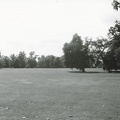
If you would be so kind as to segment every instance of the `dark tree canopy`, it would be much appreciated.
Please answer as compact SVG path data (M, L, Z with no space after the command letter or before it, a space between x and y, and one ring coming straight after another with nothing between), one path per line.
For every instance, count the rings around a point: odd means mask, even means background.
M116 19L115 24L112 28L111 26L108 33L109 41L109 45L108 50L105 55L103 60L104 62L104 69L107 69L110 73L110 70L114 69L115 70L119 69L120 67L120 21L117 21ZM112 4L115 10L118 10L120 7L120 2L118 0L114 0Z
M82 70L84 73L84 69L87 67L88 59L88 52L86 47L85 46L84 44L83 46L83 42L81 38L78 34L74 34L76 35L73 35L73 38L71 42L69 43L65 43L63 49L65 59L65 63L66 67L72 68L76 68Z
M97 38L97 40L93 41L91 41L90 46L90 53L94 61L94 67L98 67L100 64L102 60L103 62L103 58L105 54L105 52L108 47L108 40L104 38Z
M117 68L117 63L116 58L114 54L114 51L107 51L104 57L103 58L103 68L104 70L108 70L108 72L111 72L112 69L117 70L118 66Z
M37 63L36 58L39 56L34 54L36 53L33 51L29 53L29 57L27 59L27 67L30 68L36 68L37 67Z
M116 64L116 69L120 68L120 21L116 21L114 27L110 27L108 35L110 40L110 42L109 51L113 51L110 53L113 53L113 55L115 58L117 65Z
M19 54L17 58L19 62L19 67L21 68L25 68L26 66L27 60L25 52L23 51L24 52L19 52Z
M114 9L117 10L120 8L120 2L117 0L113 0L112 4Z
M56 57L52 55L44 56L43 54L42 56L38 58L38 68L64 68L64 66L63 59L64 61L63 57Z

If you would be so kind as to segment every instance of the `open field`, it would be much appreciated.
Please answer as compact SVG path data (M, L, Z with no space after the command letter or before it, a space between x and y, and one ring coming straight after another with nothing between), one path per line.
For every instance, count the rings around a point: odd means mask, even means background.
M87 73L80 73L76 70L64 69L0 69L0 120L120 120L120 73L108 73L101 70L103 69L86 69Z

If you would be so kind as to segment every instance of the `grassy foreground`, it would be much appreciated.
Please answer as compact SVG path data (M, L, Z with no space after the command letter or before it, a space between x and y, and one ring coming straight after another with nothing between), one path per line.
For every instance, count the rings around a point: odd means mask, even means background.
M0 120L120 120L120 73L109 73L105 72L100 69L86 69L87 73L80 73L79 71L67 69L0 69Z

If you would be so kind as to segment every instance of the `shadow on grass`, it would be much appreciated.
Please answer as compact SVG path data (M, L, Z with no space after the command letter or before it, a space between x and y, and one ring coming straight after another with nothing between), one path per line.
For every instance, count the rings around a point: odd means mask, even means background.
M112 73L120 73L120 71L112 71Z
M69 71L67 72L74 73L85 73L83 74L88 73L106 73L106 70L105 72L103 71L104 72L92 71L87 71L83 72L79 71Z
M70 73L84 73L82 74L88 73L92 73L90 74L95 73L109 73L108 71L87 71L83 72L79 71L67 71ZM111 71L110 73L118 73L120 74L120 71Z

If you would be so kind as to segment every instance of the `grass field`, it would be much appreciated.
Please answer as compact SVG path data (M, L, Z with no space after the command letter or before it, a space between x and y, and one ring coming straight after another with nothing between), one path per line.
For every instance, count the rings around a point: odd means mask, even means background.
M103 69L86 69L87 73L81 73L77 70L63 69L0 69L0 120L120 120L120 73L108 73L101 70Z

